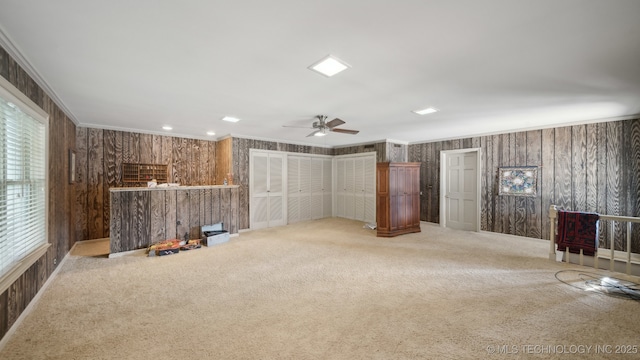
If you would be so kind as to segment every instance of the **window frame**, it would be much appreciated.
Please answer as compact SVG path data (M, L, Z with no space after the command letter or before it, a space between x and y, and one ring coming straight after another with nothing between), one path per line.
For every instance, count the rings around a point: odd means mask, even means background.
M45 184L44 189L45 194L44 199L44 217L45 229L43 229L44 235L44 242L32 250L22 259L15 264L4 274L0 274L0 295L4 292L17 280L36 262L45 254L50 246L48 229L49 225L49 115L29 98L8 81L4 77L0 76L0 97L15 104L22 111L43 124L45 128L44 149Z

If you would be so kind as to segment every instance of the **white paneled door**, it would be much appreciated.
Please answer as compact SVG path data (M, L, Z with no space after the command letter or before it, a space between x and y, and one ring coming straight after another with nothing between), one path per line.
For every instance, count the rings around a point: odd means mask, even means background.
M250 223L252 229L256 229L282 225L285 225L285 211L284 194L285 178L284 174L285 166L284 162L285 156L281 153L265 152L252 150L250 153Z
M478 151L453 151L443 153L444 176L443 180L444 190L443 208L445 217L443 225L455 229L464 230L479 231L479 203L478 196L479 192L478 188L479 180L478 181L479 167L478 160L479 156Z

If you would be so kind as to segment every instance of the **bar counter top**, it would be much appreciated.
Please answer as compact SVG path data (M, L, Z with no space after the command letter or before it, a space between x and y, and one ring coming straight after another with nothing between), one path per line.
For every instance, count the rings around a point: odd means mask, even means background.
M197 186L167 186L145 187L115 187L109 188L110 192L135 191L144 191L167 190L196 190L215 189L234 188L238 188L240 185L201 185Z

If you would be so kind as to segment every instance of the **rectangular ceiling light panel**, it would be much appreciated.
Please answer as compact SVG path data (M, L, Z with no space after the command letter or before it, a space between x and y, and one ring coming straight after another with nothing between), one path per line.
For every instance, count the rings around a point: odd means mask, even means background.
M234 123L239 121L241 119L235 118L237 117L228 116L224 116L222 119L223 121L232 122Z
M427 108L419 110L414 110L413 112L419 115L424 115L434 113L438 111L438 110L432 107L428 107L430 108Z
M327 77L331 77L344 70L352 67L341 60L331 55L327 56L318 62L310 66L309 65L309 69L317 72Z

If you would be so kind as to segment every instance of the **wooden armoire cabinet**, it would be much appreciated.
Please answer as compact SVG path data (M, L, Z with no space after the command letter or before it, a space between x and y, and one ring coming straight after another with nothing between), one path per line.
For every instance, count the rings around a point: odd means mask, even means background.
M420 232L420 162L386 162L377 164L376 173L377 186L376 201L377 233L377 237L391 237L407 233Z

